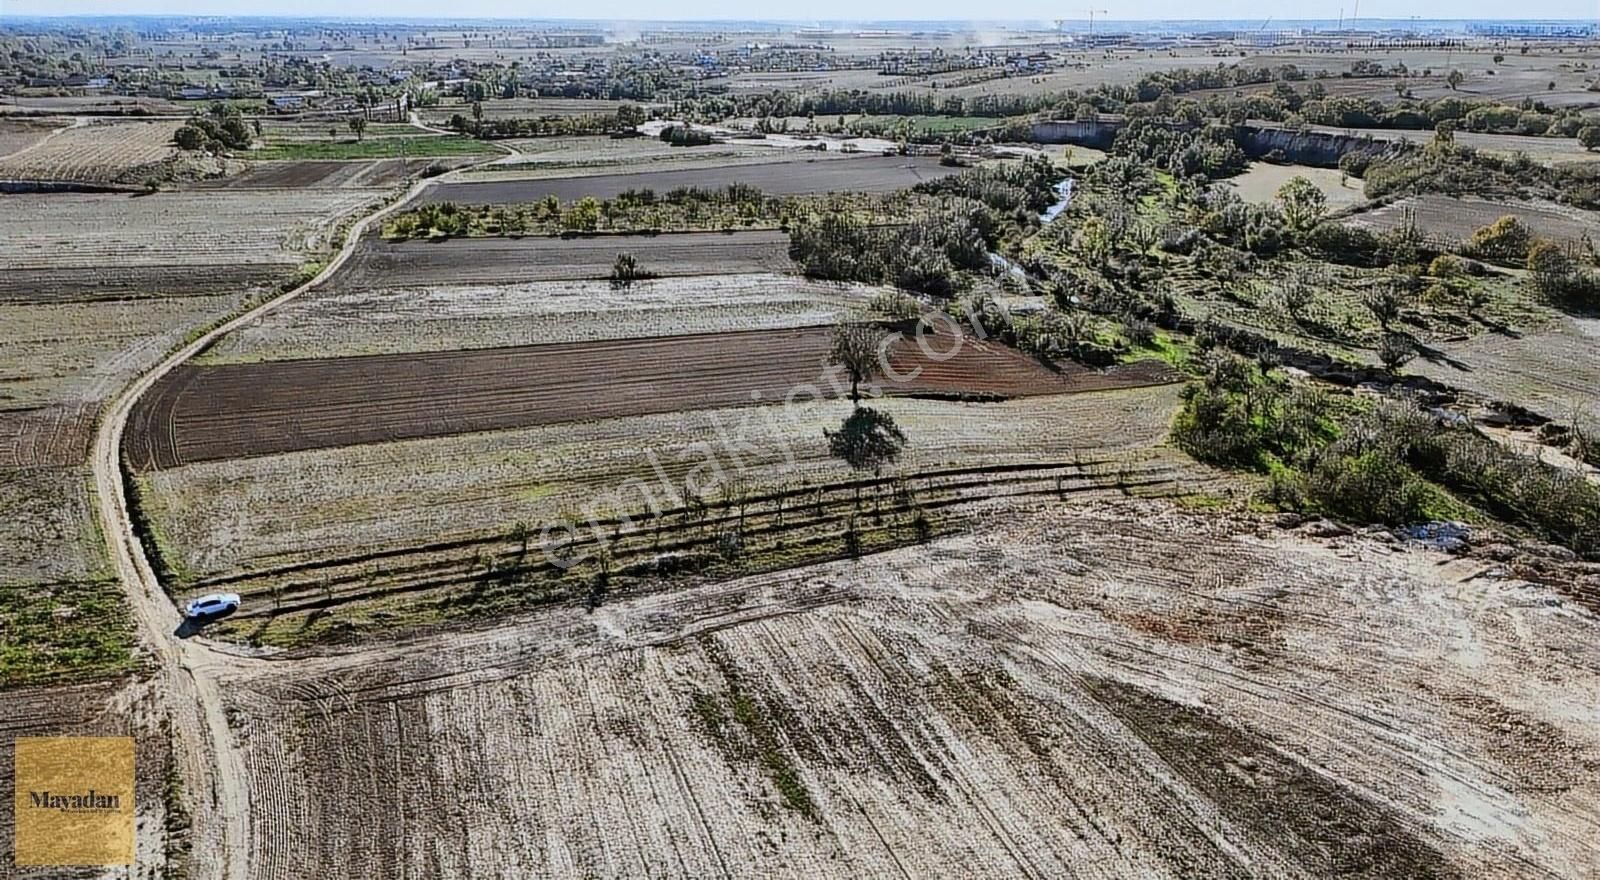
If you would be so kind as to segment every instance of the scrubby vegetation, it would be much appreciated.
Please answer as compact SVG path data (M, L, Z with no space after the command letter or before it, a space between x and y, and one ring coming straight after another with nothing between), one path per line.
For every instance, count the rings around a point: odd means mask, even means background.
M836 211L869 224L904 222L933 200L915 193L861 194L801 196L769 196L757 188L741 183L719 188L679 187L660 193L648 188L626 191L611 199L584 198L564 203L552 195L532 204L485 205L431 204L396 214L384 225L383 236L393 239L556 234L574 232L650 232L788 228L810 216Z
M1047 159L1034 160L975 168L935 181L919 183L912 194L931 198L909 222L894 226L875 226L857 212L832 208L798 219L791 228L791 256L810 277L886 284L946 299L970 287L973 275L991 267L990 253L1038 226L1038 214L1056 198L1055 187L1062 174Z
M1234 354L1218 350L1206 355L1202 377L1185 389L1184 406L1173 425L1173 441L1195 457L1211 463L1257 471L1269 477L1266 499L1285 509L1326 514L1357 521L1397 525L1439 519L1493 517L1590 556L1600 554L1600 489L1580 475L1513 452L1442 411L1431 411L1406 397L1372 401L1332 393L1309 383L1297 383Z

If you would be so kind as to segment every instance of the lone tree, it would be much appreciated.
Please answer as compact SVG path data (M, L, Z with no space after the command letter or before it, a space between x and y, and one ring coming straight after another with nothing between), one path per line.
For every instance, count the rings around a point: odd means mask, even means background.
M871 324L842 322L835 326L829 363L843 368L851 383L851 399L855 406L860 407L860 385L871 380L882 369L879 352L886 335Z
M1276 193L1276 197L1289 228L1299 231L1305 231L1316 225L1322 218L1326 210L1327 199L1325 194L1306 178L1299 176L1295 176L1282 185Z
M649 279L650 274L640 268L635 257L630 253L625 252L617 254L609 279L612 289L626 289L631 287L634 282Z
M1362 300L1363 304L1379 323L1382 330L1387 331L1391 322L1395 321L1399 316L1401 308L1401 298L1392 286L1386 284L1369 290Z
M857 405L837 430L824 430L831 455L847 463L852 469L871 472L877 477L885 466L897 460L907 440L890 415L876 409Z
M356 135L358 141L362 141L367 125L367 120L363 117L352 117L348 122L349 129Z
M1466 77L1458 70L1453 69L1446 75L1446 82L1451 90L1456 90Z
M1416 349L1412 342L1402 334L1394 333L1386 333L1381 341L1377 353L1379 358L1386 370L1392 374L1397 373L1400 368L1411 361L1416 355Z

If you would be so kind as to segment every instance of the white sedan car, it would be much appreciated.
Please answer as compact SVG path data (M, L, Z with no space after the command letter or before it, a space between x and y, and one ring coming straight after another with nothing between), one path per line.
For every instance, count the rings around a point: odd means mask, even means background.
M185 614L187 618L201 622L207 622L228 616L237 611L241 603L240 597L236 594L228 593L219 593L202 596L192 600L185 605Z

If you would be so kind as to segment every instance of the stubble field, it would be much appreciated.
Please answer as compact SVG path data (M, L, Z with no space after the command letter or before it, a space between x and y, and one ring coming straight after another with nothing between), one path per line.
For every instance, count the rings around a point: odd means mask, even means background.
M504 177L491 181L473 180L434 187L424 201L431 203L492 204L537 201L551 194L566 202L588 196L602 199L615 197L626 190L654 189L659 195L678 187L722 188L734 183L747 184L774 195L838 192L886 192L910 187L921 181L948 176L960 169L941 165L935 157L863 156L833 159L776 158L770 162L722 167L697 168L552 179L517 179Z
M174 121L92 123L69 127L36 142L30 147L0 158L0 180L33 181L58 181L80 183L141 183L139 172L177 154L171 138L181 123Z
M829 324L847 316L862 316L881 287L813 281L790 275L763 273L659 278L619 290L600 280L342 289L337 283L302 297L227 336L196 361L211 364L517 346L544 343L757 330Z
M519 875L821 876L1119 876L1444 877L1581 876L1596 869L1598 729L1578 695L1594 690L1594 621L1547 590L1470 563L1362 540L1281 536L1246 519L1185 514L1162 503L1050 504L991 509L986 529L883 555L618 600L590 614L569 606L550 608L496 630L468 631L234 676L225 691L253 779L252 860L261 877Z

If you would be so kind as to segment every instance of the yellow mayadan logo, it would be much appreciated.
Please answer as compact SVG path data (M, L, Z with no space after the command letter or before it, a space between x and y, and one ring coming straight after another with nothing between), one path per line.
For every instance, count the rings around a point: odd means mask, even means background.
M43 737L15 739L15 864L21 866L132 865L134 855L134 742L129 737Z

